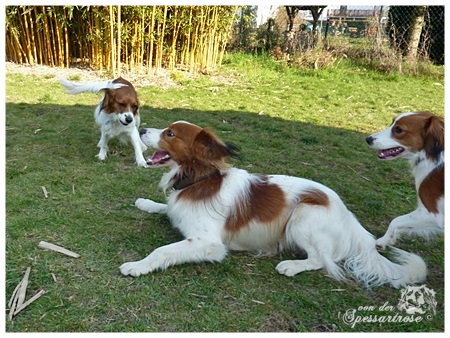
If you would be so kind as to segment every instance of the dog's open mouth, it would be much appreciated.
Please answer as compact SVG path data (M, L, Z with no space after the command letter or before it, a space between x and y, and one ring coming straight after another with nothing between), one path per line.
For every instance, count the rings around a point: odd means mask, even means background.
M405 151L405 148L401 147L394 147L392 148L386 149L382 149L378 150L378 158L383 159L392 159L398 156Z
M151 156L147 157L146 162L147 160L147 164L152 166L163 165L170 161L172 159L171 158L168 152L164 151L157 151Z

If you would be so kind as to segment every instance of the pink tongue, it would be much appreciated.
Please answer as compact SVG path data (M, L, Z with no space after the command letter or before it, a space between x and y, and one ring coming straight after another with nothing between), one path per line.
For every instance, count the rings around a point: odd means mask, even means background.
M167 152L163 151L156 151L152 156L147 158L147 162L152 164L156 164L162 161L163 161L164 158L169 155Z
M378 157L381 159L389 158L390 157L394 157L398 155L403 152L404 149L400 147L398 147L394 148L384 149L378 150Z

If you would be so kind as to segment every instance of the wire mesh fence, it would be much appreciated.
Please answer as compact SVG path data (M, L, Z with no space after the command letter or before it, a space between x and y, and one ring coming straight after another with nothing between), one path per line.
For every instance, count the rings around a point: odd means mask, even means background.
M329 5L331 6L279 6L271 11L266 18L259 18L259 26L255 28L248 25L247 31L242 23L242 14L235 27L235 31L239 29L239 34L233 33L234 38L230 42L230 47L256 51L266 50L274 54L293 55L308 51L317 47L328 46L338 40L346 40L355 45L364 45L365 53L373 56L384 54L410 60L429 60L437 64L444 64L444 6L366 6Z
M341 34L354 38L369 38L387 41L393 49L410 58L428 58L438 63L444 64L444 6L384 6L360 7L340 6L328 10L325 27L324 35L332 34L336 35Z

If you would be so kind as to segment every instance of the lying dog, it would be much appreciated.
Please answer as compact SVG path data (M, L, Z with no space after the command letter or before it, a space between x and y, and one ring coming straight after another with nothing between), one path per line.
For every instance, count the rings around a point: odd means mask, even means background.
M415 211L396 218L391 222L385 235L377 240L377 245L383 247L394 244L398 236L403 233L409 233L425 236L435 233L442 233L444 229L444 120L440 117L427 112L413 113L409 112L401 114L393 120L391 126L387 129L367 137L366 141L373 148L378 149L378 157L383 160L388 160L403 157L409 160L415 180L415 185L418 197L418 205Z
M138 130L140 122L139 108L140 104L135 90L131 83L120 77L112 81L107 81L82 84L74 83L62 78L60 82L66 89L69 94L76 94L86 92L91 92L96 93L103 90L106 93L104 97L96 108L94 113L95 121L99 125L101 132L101 138L98 144L100 151L97 156L101 160L105 160L107 156L109 140L116 136L123 142L131 141L135 152L135 161L138 166L146 167L147 165L142 153L147 148L140 139Z
M284 249L304 249L308 257L304 260L284 260L275 269L281 274L293 276L303 271L325 268L328 274L338 280L345 280L345 271L352 274L359 281L368 286L373 286L388 283L395 287L410 283L420 283L426 279L426 267L424 261L418 256L393 248L393 252L400 264L394 263L382 256L376 249L374 237L362 227L354 216L345 206L337 194L321 184L305 179L281 175L256 175L227 165L225 161L227 157L237 156L235 147L222 141L211 131L183 121L171 124L168 129L141 129L141 138L146 145L160 150L147 160L150 167L171 166L171 170L163 176L160 185L164 190L171 188L167 205L140 198L136 202L137 208L152 213L167 213L175 227L179 229L186 239L157 249L141 261L124 263L120 268L122 274L137 276L180 263L210 261L222 261L230 250L248 251L260 254L273 254Z

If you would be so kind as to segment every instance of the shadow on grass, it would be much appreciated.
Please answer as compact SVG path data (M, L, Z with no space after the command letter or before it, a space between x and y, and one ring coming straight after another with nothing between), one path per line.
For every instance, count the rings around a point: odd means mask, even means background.
M366 135L349 130L285 120L247 112L230 110L218 111L198 111L186 109L167 109L144 107L141 111L141 127L164 128L174 121L185 120L203 127L212 127L222 140L236 144L241 150L242 161L234 161L234 165L252 172L299 176L320 182L337 191L354 212L370 209L370 219L386 207L384 199L394 197L392 201L387 201L388 206L398 198L398 187L403 185L401 193L411 193L407 196L412 199L406 206L407 210L415 205L411 176L407 174L409 169L405 161L398 161L386 163L377 160L375 152L369 148L365 142ZM34 163L28 170L35 170L49 168L63 168L84 171L84 166L99 165L111 166L110 161L100 162L94 157L98 152L97 144L101 133L93 120L93 107L80 105L68 106L41 104L32 105L22 104L7 104L6 130L7 178L11 178L29 163ZM129 170L139 170L133 166L133 153L130 145L122 146L115 140L111 140L109 158L116 159L119 167L125 166ZM397 193L391 191L394 186Z
M95 158L100 133L93 119L94 107L81 105L69 106L46 104L6 104L6 173L7 295L11 294L28 263L30 254L34 257L34 270L41 274L33 288L44 287L50 292L40 305L48 315L44 316L36 308L20 315L14 324L7 322L7 331L315 331L352 331L337 315L347 309L370 304L396 303L399 290L380 288L376 294L353 284L339 283L329 279L320 272L305 273L291 279L276 275L274 268L280 257L256 259L247 254L231 254L221 266L204 264L177 267L134 280L120 277L117 270L123 256L141 258L155 248L180 237L164 216L145 215L133 207L135 198L142 197L163 201L165 196L156 188L164 169L146 169L135 167L132 147L112 141L109 158L103 163ZM378 162L374 152L365 143L366 135L350 130L297 122L236 110L210 111L153 108L146 106L141 109L141 127L163 128L174 121L185 120L203 127L212 127L220 138L240 147L242 159L233 161L233 165L257 173L293 175L318 181L335 190L364 226L379 238L393 217L414 210L416 196L408 167L405 161ZM427 285L437 292L438 314L431 322L408 326L392 323L382 327L369 323L356 327L353 331L443 331L443 240L432 246L420 239L406 239L398 246L422 255L431 267ZM53 241L82 253L82 264L65 261L36 250L37 240ZM63 309L73 308L72 313L50 310L55 303L63 303ZM41 186L46 186L51 196L45 200L42 194ZM53 283L48 276L57 272L61 282ZM346 289L348 293L330 292L334 289ZM199 294L207 297L199 299L188 294ZM66 315L70 320L61 320Z

